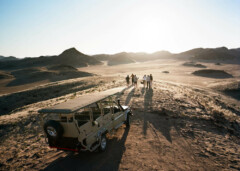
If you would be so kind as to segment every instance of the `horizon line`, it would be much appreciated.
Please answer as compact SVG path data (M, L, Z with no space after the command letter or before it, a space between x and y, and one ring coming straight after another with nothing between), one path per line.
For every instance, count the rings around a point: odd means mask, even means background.
M168 52L172 54L178 54L195 49L200 49L198 48L207 49L211 49L224 48L224 47L228 49L229 50L233 49L237 49L240 48L240 44L238 47L230 47L230 48L226 46L209 47L197 47L182 51L178 52L172 52L168 50L159 50L151 52L137 51L123 51L111 53L94 53L96 54L86 53L84 52L79 50L75 47L71 47L61 51L59 54L47 55L33 56L29 56L21 57L13 55L4 55L0 54L0 56L7 57L14 57L22 59L27 58L36 58L41 57L56 56L60 55L60 54L69 49L75 48L76 50L85 55L91 56L98 55L113 55L121 53L141 53L152 54L154 53L163 51Z

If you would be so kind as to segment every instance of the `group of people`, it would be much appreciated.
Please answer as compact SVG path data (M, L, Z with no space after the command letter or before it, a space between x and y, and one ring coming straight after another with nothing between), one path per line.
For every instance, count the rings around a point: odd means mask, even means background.
M138 80L139 78L135 75L134 74L130 75L132 76L127 75L126 80L128 87L130 84L130 76L131 77L132 85L133 86L137 87Z
M142 80L141 83L143 84L144 88L147 87L148 89L152 88L153 77L151 73L150 75L144 75ZM133 73L131 76L127 75L126 80L127 85L129 86L130 84L130 79L131 77L132 85L133 86L137 88L138 84L138 82L139 78L135 75Z

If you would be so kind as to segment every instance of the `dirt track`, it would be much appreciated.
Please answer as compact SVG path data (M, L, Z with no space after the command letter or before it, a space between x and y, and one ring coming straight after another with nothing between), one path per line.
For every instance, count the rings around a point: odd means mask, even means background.
M38 102L12 114L15 118L14 123L9 119L11 115L1 117L1 129L7 132L1 132L0 157L0 170L16 170L16 168L27 170L37 170L41 169L46 170L215 170L219 169L236 170L240 170L240 144L239 139L240 135L239 124L239 107L226 101L222 96L213 94L204 90L163 82L157 82L152 89L148 90L141 88L126 90L121 97L121 101L127 105L131 105L134 112L133 120L130 129L127 129L123 126L113 134L108 136L109 140L107 151L103 153L89 153L85 152L80 154L68 155L64 152L48 148L45 142L39 123L36 111L37 109L48 105L50 101ZM94 87L93 90L86 90L85 94L94 91ZM60 101L51 100L51 103L59 103ZM73 97L68 95L62 101Z

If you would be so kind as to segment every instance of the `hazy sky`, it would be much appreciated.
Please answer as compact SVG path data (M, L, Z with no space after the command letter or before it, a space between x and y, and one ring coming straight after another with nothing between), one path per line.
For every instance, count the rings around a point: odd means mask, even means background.
M240 47L240 0L80 0L76 1L64 0L0 0L0 55L23 57L29 56L31 57L43 55L56 55L68 48L75 47L80 51L87 54L108 53L115 53L123 51L132 52L152 52L162 50L168 50L172 52L178 52L197 47L214 47L225 46L229 48L233 48Z

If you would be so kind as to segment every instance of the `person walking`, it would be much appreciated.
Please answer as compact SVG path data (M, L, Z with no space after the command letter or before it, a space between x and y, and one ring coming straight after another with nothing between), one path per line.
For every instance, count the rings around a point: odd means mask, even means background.
M146 85L147 79L146 81L147 78L145 74L143 77L143 85L145 89Z
M146 78L147 84L147 88L150 89L150 76L148 74Z
M132 87L134 84L134 76L132 72L131 76L132 82Z
M128 76L127 74L126 80L127 86L129 86L130 80L129 74Z
M153 78L152 74L150 74L150 86L152 89Z
M135 74L134 76L134 84L135 88L137 88L138 78Z

